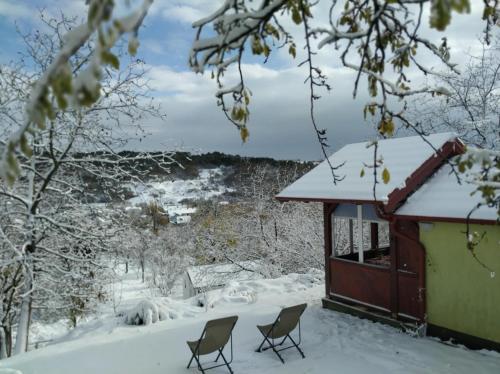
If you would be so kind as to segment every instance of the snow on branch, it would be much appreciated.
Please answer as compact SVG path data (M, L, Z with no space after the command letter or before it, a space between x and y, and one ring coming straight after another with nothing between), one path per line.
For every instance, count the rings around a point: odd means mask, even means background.
M19 163L15 153L18 146L26 156L30 157L32 153L28 140L28 134L34 135L38 129L45 129L47 120L53 120L55 109L51 102L51 95L55 98L61 111L67 109L69 104L76 106L90 106L98 99L100 92L101 65L109 64L118 69L119 59L109 51L123 34L130 33L134 34L129 43L129 52L134 55L138 45L136 37L140 26L154 0L144 0L138 8L128 16L112 20L113 2L109 0L102 1L92 0L89 4L88 21L67 32L63 39L63 43L60 50L53 58L51 63L32 88L25 110L24 120L18 130L12 133L4 148L2 158L0 162L0 178L12 185L19 174ZM89 58L88 66L80 72L78 76L72 79L68 61L97 33L96 47Z
M298 66L309 66L305 81L310 87L310 99L312 103L320 97L316 92L318 88L328 86L322 67L313 65L312 59L319 49L330 47L338 51L340 61L343 66L356 72L356 77L353 83L353 96L357 95L361 78L367 79L367 89L371 99L364 109L365 117L370 114L378 124L379 136L390 137L395 133L397 124L403 127L417 128L419 124L409 122L406 112L409 102L418 96L449 96L453 93L444 85L421 85L410 80L408 72L414 67L424 75L439 76L443 74L429 67L436 61L451 73L458 74L457 64L451 61L450 50L446 36L437 44L422 36L425 10L430 10L429 21L430 27L443 32L450 23L454 12L469 13L469 1L457 2L434 2L430 0L359 1L349 0L328 2L329 9L327 23L315 21L315 12L324 11L323 4L327 1L293 0L227 0L213 13L192 24L196 31L189 58L190 68L199 74L210 68L217 85L217 102L226 116L240 131L243 141L249 135L246 126L249 116L250 90L247 88L241 62L246 51L263 56L266 62L272 51L286 46L293 59L297 56L297 46L285 22L290 18L295 25L304 25L305 61L300 62ZM484 1L485 38L488 42L492 27L498 20L497 1ZM314 118L314 104L310 104L312 111L310 117L320 145L325 155L326 137L323 129L318 127ZM237 82L226 83L223 79L224 73L231 68L237 69ZM433 56L435 61L421 58L424 54ZM332 164L334 182L339 179ZM227 103L228 99L232 101L232 105ZM399 100L392 100L395 95Z

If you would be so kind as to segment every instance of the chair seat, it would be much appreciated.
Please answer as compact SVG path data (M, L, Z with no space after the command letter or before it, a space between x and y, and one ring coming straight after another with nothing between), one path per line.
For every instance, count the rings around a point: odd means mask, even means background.
M272 339L275 339L283 337L287 334L287 331L283 331L285 330L279 326L275 326L275 324L267 324L269 325L265 325L257 326L257 327L261 332L263 334L268 337ZM274 325L274 330L273 328Z
M273 325L274 324L270 324L266 325L257 325L257 327L263 334L267 335L272 327Z
M204 355L212 353L217 351L220 347L214 340L214 339L209 338L205 338L199 341L188 341L187 343L191 351L194 353L199 342L198 352L196 352L200 355Z
M191 351L194 352L198 343L198 341L187 341L187 343Z

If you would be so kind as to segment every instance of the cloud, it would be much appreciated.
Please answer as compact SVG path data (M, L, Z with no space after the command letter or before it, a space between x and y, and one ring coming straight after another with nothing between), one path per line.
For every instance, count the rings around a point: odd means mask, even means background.
M33 11L31 8L16 1L6 0L0 0L0 15L5 17L14 19L25 18L33 18Z
M156 91L158 96L169 96L173 95L190 96L194 98L199 97L204 97L210 90L214 88L213 83L206 75L195 75L194 73L187 71L176 71L170 67L165 65L161 65L157 66L152 66L149 71L147 77L150 81L150 86Z
M86 17L87 7L84 1L66 0L48 0L28 1L0 0L0 17L5 17L11 21L13 26L14 22L20 22L24 29L37 27L41 30L48 30L47 25L41 21L40 16L42 11L46 19L53 17L58 19L62 11L66 17L80 17L83 21Z
M191 25L192 23L216 10L223 2L222 0L193 0L173 1L168 0L154 2L150 13L154 16L161 16L162 18L177 22L184 23Z
M214 95L217 89L216 83L210 77L209 71L204 75L196 75L188 70L187 59L190 45L194 37L194 31L191 27L192 22L210 14L221 4L223 0L156 0L140 33L141 46L139 56L147 61L151 68L148 74L153 92L168 117L165 122L155 119L145 119L142 125L153 135L134 146L144 149L159 149L168 144L181 144L206 151L215 150L240 154L288 158L321 159L320 149L309 116L309 95L308 86L303 84L307 74L305 67L296 67L304 59L303 40L303 27L295 25L286 14L279 20L293 35L297 44L297 59L292 59L286 49L274 50L268 63L263 65L262 58L248 54L244 59L243 69L247 85L252 91L249 126L250 138L247 144L243 144L236 129L228 122L217 103ZM330 93L323 90L317 91L323 97L315 103L318 126L327 129L331 152L346 143L367 140L374 136L373 124L363 120L363 107L370 99L367 94L365 77L361 79L358 98L354 100L352 94L355 76L353 72L341 67L338 51L332 46L327 46L314 56L315 62L327 76L333 89ZM434 43L439 43L443 35L447 34L453 61L464 63L468 60L463 58L468 50L474 53L476 37L480 35L484 25L481 21L481 5L473 2L472 15L453 15L452 23L444 34L428 28L428 15L424 13L422 27L423 35ZM60 8L71 14L85 15L84 1L66 0L38 0L35 6L46 6L54 13ZM29 17L33 7L20 2L0 0L0 14L10 17ZM321 1L315 9L314 25L328 26L327 19L330 1ZM434 55L425 52L422 48L419 52L420 59L431 66L440 67ZM423 83L422 74L414 70L407 72L415 85ZM236 71L230 69L224 78L229 87L237 81Z
M140 46L156 54L158 54L163 55L167 53L167 51L164 44L160 41L153 39L149 39L143 38L140 42Z
M281 158L321 159L320 149L309 116L309 88L303 84L308 72L295 66L304 59L303 42L303 31L284 16L283 24L292 31L298 46L296 60L292 59L285 49L274 51L269 65L261 64L261 59L247 55L244 61L252 62L242 65L247 85L252 91L251 112L249 124L250 138L248 143L243 145L238 134L217 106L214 96L217 87L208 75L198 76L184 70L174 69L168 65L156 66L152 69L152 82L167 114L167 123L150 122L146 125L156 135L144 143L146 146L159 147L165 139L176 139L184 144L196 146L206 150L215 150L252 155L269 155ZM355 73L341 66L337 50L328 45L314 57L316 63L328 77L333 89L330 93L318 91L323 97L315 102L318 127L326 128L332 151L346 143L371 139L375 135L374 124L363 121L363 107L370 99L367 93L365 77L361 80L356 100L352 97ZM448 34L452 52L458 56L463 55L464 49L473 44L475 33L481 30L480 16L468 30L462 22L471 22L477 15L474 9L472 15L462 16L455 15ZM442 34L423 25L425 36L435 43L439 43ZM435 57L420 50L421 59L432 66L437 65ZM416 86L424 83L419 72L411 70L408 74ZM229 71L224 78L228 87L237 80L234 71ZM325 22L327 11L321 11L322 16L314 22ZM458 40L463 40L467 43L459 44Z
M188 6L174 6L170 8L163 11L163 15L165 18L169 18L173 20L176 20L181 22L192 23L201 18L205 15L201 10Z
M146 149L159 149L168 144L182 144L206 151L216 150L255 156L270 156L280 158L321 159L320 148L309 118L309 94L307 88L303 83L306 72L303 68L292 67L280 69L275 69L257 64L245 64L243 68L247 83L253 93L250 109L251 113L249 122L250 136L249 142L243 145L236 129L225 117L217 105L214 95L217 88L215 82L206 75L196 75L190 72L174 70L168 66L153 66L148 75L155 93L167 116L166 122L152 119L143 123L144 128L153 135L137 146ZM316 102L316 113L319 126L327 129L332 151L346 143L370 138L374 135L373 126L363 121L362 108L367 98L363 95L354 102L351 96L342 94L352 83L352 74L340 69L329 68L328 72L334 79L334 91ZM236 78L235 72L229 72L225 77L229 82Z

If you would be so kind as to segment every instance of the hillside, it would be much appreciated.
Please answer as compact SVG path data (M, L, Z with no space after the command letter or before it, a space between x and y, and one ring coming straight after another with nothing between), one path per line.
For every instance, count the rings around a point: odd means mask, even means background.
M157 163L145 159L139 163L134 160L134 165L129 168L133 173L135 169L142 174L137 176L146 184L154 184L177 181L187 181L204 180L202 187L210 189L212 187L225 191L221 194L230 200L237 200L242 198L241 187L249 184L249 179L256 170L267 169L269 175L293 172L296 178L302 175L314 166L314 162L308 162L257 157L246 157L215 152L200 154L194 154L186 152L176 152L172 154L173 161L168 166L168 170L158 167ZM87 192L91 192L94 198L86 201L92 203L98 202L102 203L118 202L138 196L137 182L132 181L130 176L124 177L122 184L111 186L102 184L94 175L88 174L81 177L86 182ZM124 151L119 154L124 157L132 158L138 153L129 151ZM79 154L81 158L89 154ZM139 190L145 189L139 186Z

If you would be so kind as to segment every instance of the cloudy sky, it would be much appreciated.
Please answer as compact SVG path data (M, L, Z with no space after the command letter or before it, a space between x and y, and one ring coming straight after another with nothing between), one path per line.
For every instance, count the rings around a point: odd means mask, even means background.
M290 159L321 159L321 152L308 116L308 91L304 84L305 70L296 66L301 60L301 31L289 25L298 42L298 55L296 60L291 59L285 51L274 52L268 64L249 56L243 69L253 94L249 124L250 140L243 145L239 135L227 121L216 104L214 93L216 89L214 82L207 76L196 75L188 70L187 57L194 35L191 23L215 10L220 0L156 0L140 34L141 45L138 55L147 62L154 93L167 117L166 121L151 119L142 124L152 135L140 146L149 149L157 149L169 146L177 146L204 151L216 150L229 153ZM328 76L333 91L323 94L317 106L317 118L320 127L327 129L332 152L346 143L366 140L374 137L373 124L363 120L362 109L368 98L362 89L356 100L352 98L353 74L340 66L332 48L320 52L316 58L318 64ZM15 28L25 31L43 27L38 18L38 9L44 9L55 14L61 10L68 15L85 15L85 0L0 0L0 39L2 43L0 63L9 63L24 46ZM481 21L481 1L473 1L472 15L461 16L453 15L452 26L446 30L453 59L460 64L467 61L467 54L476 52L483 25ZM429 30L424 30L424 35L438 45L444 34ZM316 13L316 21L321 22L321 16L325 14L329 1L324 1ZM423 56L429 65L441 69L431 57ZM415 82L420 80L415 73Z

